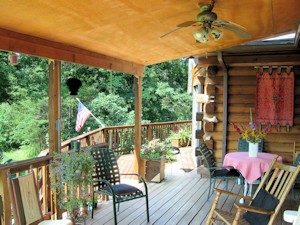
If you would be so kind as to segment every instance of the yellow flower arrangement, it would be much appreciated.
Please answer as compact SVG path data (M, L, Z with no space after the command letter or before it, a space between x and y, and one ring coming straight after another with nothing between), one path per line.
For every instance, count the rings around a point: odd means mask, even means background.
M250 120L249 125L251 129L250 131L245 128L242 124L240 124L240 128L238 125L232 123L232 126L233 124L235 130L240 134L243 139L250 143L260 143L265 136L269 133L271 132L271 125L268 125L265 129L264 131L259 131L256 129L256 125L254 121L253 120L251 108L250 109Z

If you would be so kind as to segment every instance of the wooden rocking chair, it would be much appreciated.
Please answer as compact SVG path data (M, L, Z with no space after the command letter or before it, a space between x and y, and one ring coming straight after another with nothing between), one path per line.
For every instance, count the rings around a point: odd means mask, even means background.
M217 194L211 210L206 224L216 224L215 221L221 221L227 225L271 225L275 222L276 217L296 179L300 170L300 164L296 167L282 164L277 162L277 157L275 157L269 169L264 176L253 197L249 197L236 194L222 190L216 189ZM250 201L250 205L235 203L234 205L236 209L236 213L231 213L217 208L218 202L222 194L226 194L234 196L238 198L243 198Z
M72 225L72 221L68 219L62 220L44 220L44 217L42 213L41 206L39 199L37 186L35 180L34 172L32 171L25 175L17 177L12 177L9 173L7 174L9 187L9 192L12 203L13 208L14 220L16 225L26 225L30 224L49 225Z

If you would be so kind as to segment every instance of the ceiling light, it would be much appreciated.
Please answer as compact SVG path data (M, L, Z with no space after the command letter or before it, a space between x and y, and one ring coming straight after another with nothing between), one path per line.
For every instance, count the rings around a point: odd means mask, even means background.
M202 43L207 43L209 40L209 36L207 30L203 27L201 28L196 31L195 31L193 35L196 40Z
M214 40L216 40L216 41L220 39L221 39L221 38L223 34L224 33L220 30L215 28L213 28L210 30L212 37L213 35Z

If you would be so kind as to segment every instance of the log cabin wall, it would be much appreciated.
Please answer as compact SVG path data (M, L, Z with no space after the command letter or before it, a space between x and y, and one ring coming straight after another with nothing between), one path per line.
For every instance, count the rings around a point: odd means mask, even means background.
M256 84L256 67L263 66L293 66L292 70L295 75L294 114L294 125L288 129L282 126L278 128L273 126L272 132L265 137L264 151L280 155L285 163L292 163L295 157L300 151L300 53L298 50L284 51L272 51L268 52L240 52L236 53L232 52L223 52L222 59L226 65L228 77L227 118L227 140L226 153L237 151L237 143L239 136L230 123L241 123L251 129L248 125L249 121L249 112L251 107L254 116L255 114ZM223 92L224 88L223 83L224 71L221 64L218 59L217 55L212 54L211 56L199 58L199 63L195 68L194 77L205 77L205 84L212 83L216 85L215 93L214 112L209 115L217 117L218 121L214 126L213 131L205 131L204 137L211 136L213 140L213 148L216 159L222 159L223 155L222 149L223 141ZM203 73L203 68L207 69L209 65L217 65L219 69L215 77L210 77ZM203 108L204 114L205 116L205 108Z

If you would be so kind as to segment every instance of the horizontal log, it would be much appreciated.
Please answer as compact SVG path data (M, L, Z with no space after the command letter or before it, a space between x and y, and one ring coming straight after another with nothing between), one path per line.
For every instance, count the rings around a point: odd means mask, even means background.
M234 86L255 86L256 84L256 77L254 76L246 76L242 77L238 76L236 77L229 77L228 82L229 87Z
M248 67L229 67L228 72L229 78L232 77L239 76L243 77L244 76L255 76L257 71L254 66L250 66Z
M254 107L255 98L255 94L242 95L230 94L228 96L228 103L231 104L244 103L253 104Z
M254 55L240 56L242 55L236 56L224 56L223 59L226 65L231 67L238 66L287 66L292 65L290 66L300 65L300 61L299 60L300 56L299 52L298 54L276 54Z
M255 86L243 86L239 85L241 86L230 86L228 89L228 94L233 95L254 95L256 94L256 90Z
M222 73L221 75L217 74L217 76L213 77L206 77L205 83L208 84L221 84L223 83L223 79L224 75Z
M277 142L265 142L264 145L266 150L269 150L275 153L283 153L281 152L289 153L293 153L294 151L294 142L281 142L283 143Z

